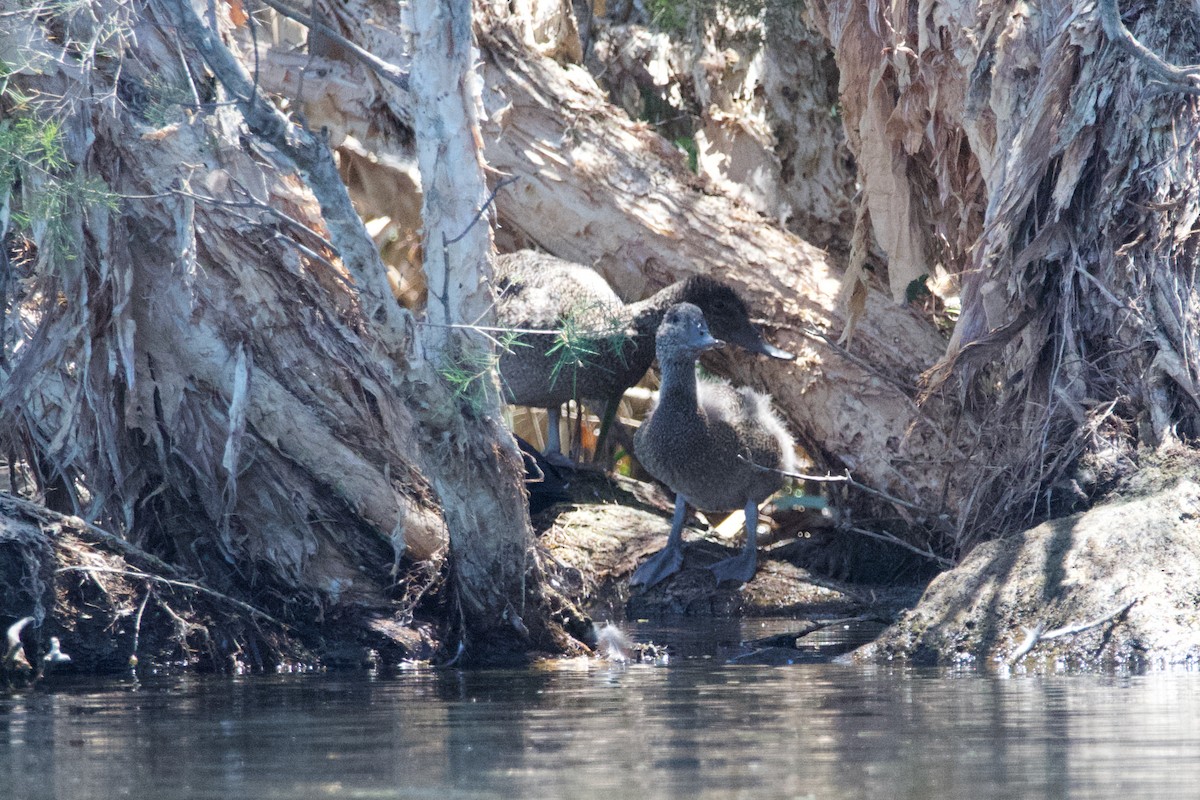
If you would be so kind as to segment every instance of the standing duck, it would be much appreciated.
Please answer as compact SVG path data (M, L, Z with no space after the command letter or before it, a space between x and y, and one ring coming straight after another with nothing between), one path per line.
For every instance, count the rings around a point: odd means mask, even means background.
M678 571L683 564L682 533L688 503L705 511L731 511L744 507L746 544L739 554L710 567L720 583L726 581L748 582L755 574L758 504L783 486L784 476L773 470L794 471L794 441L772 408L768 397L745 387L735 389L725 382L697 381L696 361L703 352L723 345L712 336L700 308L685 302L668 309L657 332L656 350L662 377L658 404L635 434L634 451L643 467L676 493L674 516L666 547L636 569L630 584L652 586Z
M610 422L622 394L640 380L654 359L655 333L669 306L686 301L700 307L719 337L748 351L790 361L795 356L767 343L750 320L745 304L732 288L709 277L696 276L680 281L639 302L624 304L601 275L592 269L528 249L496 258L497 317L500 327L521 331L546 330L546 334L519 333L500 356L499 369L505 399L511 404L547 408L550 419L547 452L556 455L560 450L558 423L560 405L572 399L604 401L606 423ZM573 335L576 349L566 341Z

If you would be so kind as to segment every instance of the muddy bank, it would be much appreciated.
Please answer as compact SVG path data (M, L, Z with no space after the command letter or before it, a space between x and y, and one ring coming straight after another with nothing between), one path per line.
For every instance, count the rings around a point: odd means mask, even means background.
M0 493L0 630L26 615L35 619L20 633L26 656L37 665L55 636L73 660L62 671L122 672L134 665L222 671L253 671L449 659L444 643L453 624L453 604L446 598L444 568L412 566L398 577L392 598L367 605L357 601L322 608L267 588L215 585L96 527L13 496ZM794 640L821 631L833 621L861 620L881 627L915 602L921 590L910 585L863 585L826 578L801 566L812 553L812 532L792 526L765 539L755 580L743 586L718 586L708 567L741 547L740 524L709 527L702 518L693 519L684 536L686 545L684 570L656 587L631 592L628 581L637 564L664 545L670 522L671 499L654 485L584 470L572 476L569 503L559 503L534 517L539 531L534 554L563 601L585 610L596 623L673 616L695 617L698 627L711 616L794 617L796 636L763 643L767 660L788 663L802 645Z
M670 499L653 485L621 478L580 477L586 488L577 489L577 495L590 494L586 501L556 506L538 517L541 544L557 567L564 590L598 620L671 616L793 616L799 621L867 615L889 620L916 600L921 590L911 585L866 585L833 580L799 566L802 545L809 531L787 532L759 549L759 568L753 580L743 586L719 585L707 567L737 552L742 536L734 530L708 528L694 518L684 532L685 559L682 571L657 586L630 591L629 577L641 561L664 546L670 525Z
M855 657L866 662L905 659L922 664L975 664L986 667L1042 669L1157 668L1200 661L1200 472L1191 456L1182 453L1147 465L1112 500L1083 513L1045 523L1016 537L980 545L959 566L935 578L919 602L875 642L859 650Z
M813 553L801 545L820 535L790 527L766 540L755 579L744 586L718 586L707 567L734 552L741 542L735 526L708 527L696 519L687 529L684 570L656 587L631 591L627 581L639 562L663 546L670 523L669 499L651 484L587 474L575 478L572 503L561 503L538 515L537 557L561 596L587 610L596 622L675 616L694 617L698 626L709 616L784 616L796 619L795 635L764 641L751 659L791 664L806 637L835 620L891 626L853 656L860 661L908 660L914 663L1038 669L1167 666L1200 660L1200 468L1185 454L1143 466L1114 499L1085 513L1049 522L1009 539L981 545L959 566L936 577L925 590L913 582L856 583L832 580L802 566ZM28 613L37 619L23 634L28 657L37 664L53 635L74 658L71 670L104 671L127 669L134 662L204 669L275 669L289 662L331 666L437 657L451 613L439 598L439 579L427 576L428 598L396 597L390 606L344 608L314 616L287 599L212 586L103 531L10 496L0 495L0 611L4 625Z

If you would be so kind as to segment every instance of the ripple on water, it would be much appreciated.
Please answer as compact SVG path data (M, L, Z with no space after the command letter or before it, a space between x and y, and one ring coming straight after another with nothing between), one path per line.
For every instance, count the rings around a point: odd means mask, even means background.
M86 681L0 698L0 797L279 798L335 797L430 798L818 797L827 800L846 798L1180 797L1193 795L1200 777L1200 677L1191 673L1017 677L816 663L779 667L724 663L741 641L784 632L788 622L688 622L676 627L633 626L633 637L672 645L670 667L592 663L584 668L469 672L412 670L376 676L360 673L225 677L177 676L130 682Z

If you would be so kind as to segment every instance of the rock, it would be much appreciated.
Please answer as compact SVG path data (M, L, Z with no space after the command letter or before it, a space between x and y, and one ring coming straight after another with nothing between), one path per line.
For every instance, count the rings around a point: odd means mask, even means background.
M1035 668L1162 667L1200 661L1200 471L1193 467L1175 473L1176 479L1133 498L1118 499L1079 514L1042 524L1016 537L979 545L959 566L935 578L916 607L904 615L875 642L855 651L856 661L884 661L902 657L917 663L945 665L971 663Z

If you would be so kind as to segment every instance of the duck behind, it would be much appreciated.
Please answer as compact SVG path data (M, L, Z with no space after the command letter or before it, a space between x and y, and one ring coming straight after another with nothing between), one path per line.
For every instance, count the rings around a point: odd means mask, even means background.
M623 393L643 377L655 355L655 334L669 306L687 301L701 308L718 336L751 352L788 360L795 356L766 342L751 321L745 304L731 287L707 277L697 275L669 286L647 299L625 305L600 274L589 268L530 250L497 257L497 320L502 327L518 330L547 330L547 334L520 334L500 358L499 368L505 399L512 404L548 408L551 420L548 451L559 451L557 424L559 406L572 399L604 401L612 412ZM573 357L563 349L563 329L570 328L587 340L581 353Z
M745 387L736 389L724 382L697 381L695 364L701 353L723 344L712 336L700 308L683 302L668 309L658 329L656 348L663 379L658 403L635 435L635 454L645 469L676 492L675 511L667 546L635 571L631 584L652 586L679 570L683 562L681 535L688 503L705 511L731 511L743 507L746 519L746 543L741 553L710 567L719 581L750 581L756 568L757 505L783 486L784 477L774 470L794 471L794 442L766 396Z

